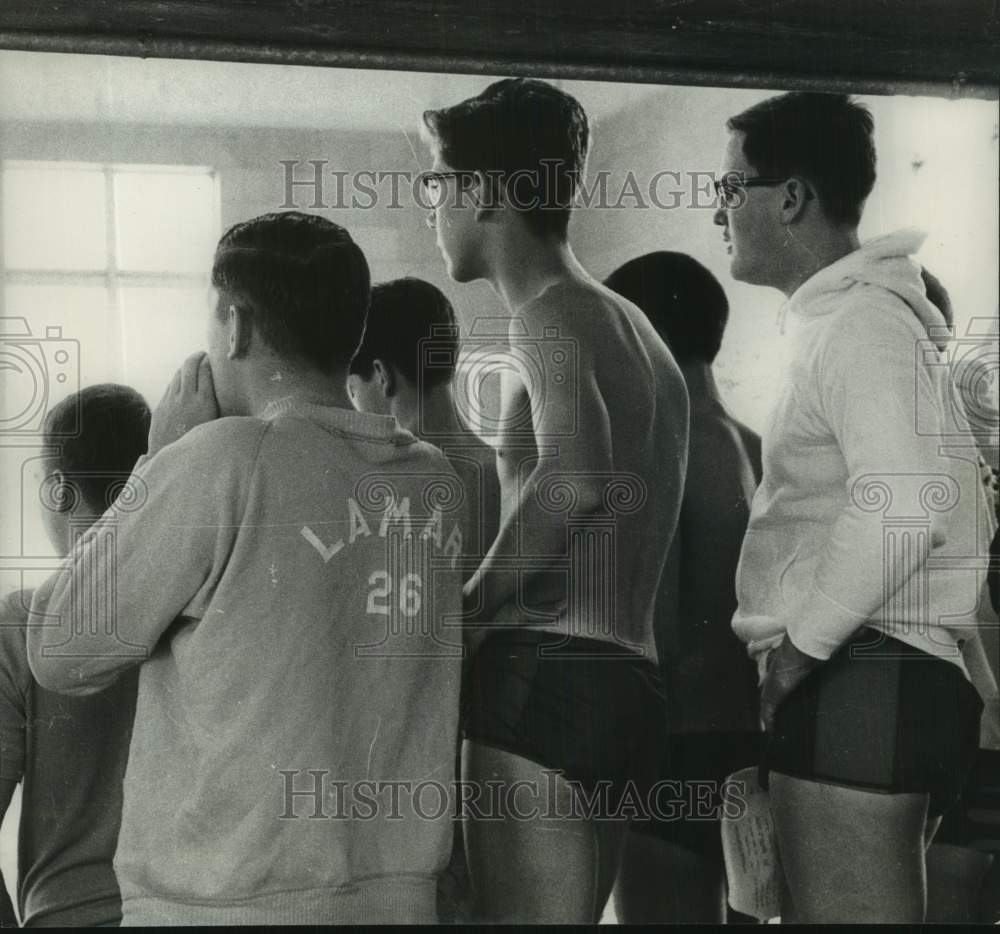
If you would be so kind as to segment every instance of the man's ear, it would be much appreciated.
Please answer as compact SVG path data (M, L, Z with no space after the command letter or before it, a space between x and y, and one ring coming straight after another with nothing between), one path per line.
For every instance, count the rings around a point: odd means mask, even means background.
M478 170L475 173L476 182L471 192L476 211L475 216L476 221L490 221L503 207L503 197L504 193L499 178L489 176Z
M806 209L806 204L816 197L815 191L807 180L799 176L792 176L782 185L781 194L780 221L783 225L787 225L800 219Z
M62 470L57 468L50 472L46 481L51 492L50 498L55 512L64 513L72 510L79 495L73 484L69 483L65 474Z
M239 359L246 356L251 345L253 327L251 314L245 306L234 304L230 304L228 311L229 346L227 355L228 359Z
M381 359L376 358L373 362L373 377L377 384L381 389L383 396L388 399L396 395L398 388L396 376L392 367Z

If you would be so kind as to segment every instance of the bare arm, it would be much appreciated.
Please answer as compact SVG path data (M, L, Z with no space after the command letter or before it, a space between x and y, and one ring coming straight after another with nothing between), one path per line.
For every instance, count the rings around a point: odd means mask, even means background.
M582 343L577 348L579 380L574 388L571 381L547 380L544 387L528 387L535 444L541 455L518 489L516 506L508 512L481 566L465 585L466 603L472 619L492 620L500 608L517 601L516 576L499 572L503 555L531 554L530 562L522 562L521 578L527 590L532 580L566 554L566 513L547 506L546 486L564 476L575 498L574 515L587 515L600 509L604 487L613 468L610 425L607 409L599 388L590 349ZM565 413L575 410L578 430L573 436L560 433L566 422Z
M686 548L682 585L685 598L682 610L702 618L729 622L736 608L735 573L749 516L750 505L757 483L753 455L745 442L748 430L716 414L699 413L692 415L692 428L689 439L688 461L678 535L683 534Z
M501 492L496 470L495 459L491 457L490 462L484 466L482 511L483 517L482 541L487 551L499 535L499 522L501 510Z

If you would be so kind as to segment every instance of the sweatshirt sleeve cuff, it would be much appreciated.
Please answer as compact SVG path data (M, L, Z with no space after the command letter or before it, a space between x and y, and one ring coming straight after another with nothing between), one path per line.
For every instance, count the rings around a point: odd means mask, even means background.
M833 644L831 640L822 638L822 633L812 632L801 627L794 627L790 625L787 631L787 637L794 647L804 654L821 661L827 660L836 650L839 644Z
M820 660L827 660L868 620L838 605L813 586L810 595L811 599L805 603L801 611L789 618L785 628L788 638L798 651Z

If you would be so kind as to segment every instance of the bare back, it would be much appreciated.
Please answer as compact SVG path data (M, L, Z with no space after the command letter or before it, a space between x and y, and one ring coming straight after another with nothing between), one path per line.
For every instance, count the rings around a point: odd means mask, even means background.
M519 489L537 456L550 454L556 466L537 491L555 519L566 525L569 575L555 576L539 603L560 602L571 634L617 642L654 659L653 616L659 581L678 520L687 455L688 401L684 380L670 352L639 309L593 280L571 279L552 286L519 311L519 318L530 336L511 340L524 343L524 376L505 370L501 396L501 430L497 452L498 474L506 512L519 502ZM565 483L560 486L559 475L588 475L601 474L601 508L584 516L575 510Z
M760 478L759 437L735 419L716 400L692 400L688 469L678 528L667 563L671 570L661 583L656 612L656 638L674 732L757 731L759 719L756 668L738 637L730 629L736 607L735 576L753 493Z

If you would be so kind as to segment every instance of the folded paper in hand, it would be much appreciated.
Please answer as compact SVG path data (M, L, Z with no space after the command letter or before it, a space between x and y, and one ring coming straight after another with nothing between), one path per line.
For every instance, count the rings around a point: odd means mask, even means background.
M747 768L733 774L726 780L727 795L731 796L742 788L743 806L724 808L721 829L724 859L728 883L728 899L732 909L765 921L780 916L781 896L784 885L775 829L767 792L759 785L756 768Z

